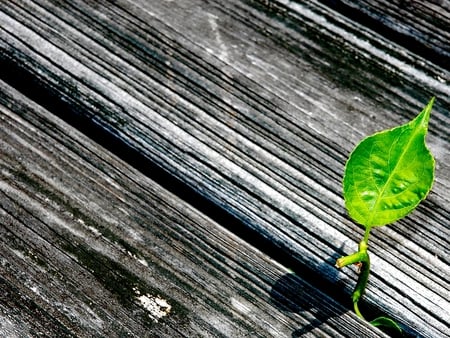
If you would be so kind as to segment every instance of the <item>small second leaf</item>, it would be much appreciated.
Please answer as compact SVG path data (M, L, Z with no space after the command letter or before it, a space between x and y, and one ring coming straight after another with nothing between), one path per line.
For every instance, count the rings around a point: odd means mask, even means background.
M378 317L370 322L373 326L378 327L382 327L395 330L396 332L401 334L402 332L402 330L400 326L393 320L389 318L385 317Z
M425 143L429 119L434 99L433 98L419 115L407 124L388 130L377 133L364 139L352 152L346 165L343 184L345 203L350 216L357 222L366 227L380 226L395 222L409 213L424 199L430 190L433 182L435 162Z

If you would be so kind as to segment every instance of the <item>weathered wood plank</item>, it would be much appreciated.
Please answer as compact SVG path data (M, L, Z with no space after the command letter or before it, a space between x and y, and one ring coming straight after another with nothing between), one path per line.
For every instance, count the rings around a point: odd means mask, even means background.
M378 0L372 1L345 1L321 0L321 2L328 5L354 20L372 28L389 39L418 54L450 71L450 33L448 28L450 25L450 1L446 0L424 1L413 1L409 0L391 1Z
M0 201L0 336L40 336L52 337L134 336L138 337L175 336L279 337L284 336L348 336L358 332L369 337L378 337L380 332L361 322L338 303L251 246L174 196L128 165L0 81Z
M315 3L273 2L269 13L256 2L213 2L194 1L149 3L142 1L117 1L114 5L104 2L57 2L42 1L13 1L1 5L2 34L0 40L2 55L32 74L39 87L72 104L73 112L84 114L184 182L240 219L248 227L255 230L295 258L299 264L321 275L328 283L337 281L332 258L338 253L353 251L362 231L345 216L340 190L340 179L346 155L360 138L377 130L404 122L415 114L433 93L439 98L430 125L429 141L438 161L437 180L429 199L411 217L388 229L373 234L373 274L366 299L368 305L381 309L401 322L409 333L432 337L448 331L450 286L448 235L450 170L444 156L448 153L449 117L445 110L450 92L447 72ZM345 270L344 288L348 294L354 283L354 276Z

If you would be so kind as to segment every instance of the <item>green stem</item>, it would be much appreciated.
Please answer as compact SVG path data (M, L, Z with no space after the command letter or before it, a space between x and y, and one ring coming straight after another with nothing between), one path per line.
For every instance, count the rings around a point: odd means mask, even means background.
M369 226L367 227L366 227L364 236L363 241L364 242L365 242L367 246L368 244L369 238L371 227Z
M358 251L350 255L341 257L336 261L336 267L341 268L351 264L359 263L361 264L359 276L357 283L354 290L352 294L352 299L354 307L355 312L360 318L364 319L364 318L359 310L358 303L359 300L363 294L367 284L369 276L370 270L370 258L368 252L368 243L370 232L370 227L367 227L365 233L363 240L359 243L358 247Z
M365 290L368 281L370 270L370 258L368 252L368 243L370 232L370 227L367 227L365 233L363 240L358 244L358 251L350 255L341 257L336 262L336 267L341 268L351 264L360 263L360 270L358 280L352 295L352 299L355 313L361 319L365 320L359 309L358 302ZM391 319L386 317L380 317L370 322L375 326L383 326L396 329L400 334L402 331L399 325Z
M359 309L358 304L356 301L354 304L353 302L354 306L354 310L357 316L362 319L365 320L364 316L361 313Z
M359 243L358 251L350 255L344 256L339 258L336 262L336 266L339 268L345 267L345 266L357 263L367 263L369 260L367 249L368 249L367 241L364 240Z
M362 252L358 251L350 255L341 257L336 261L336 266L339 268L345 267L345 266L362 262L362 261L366 260L366 257L367 253Z
M356 285L354 290L352 294L352 297L353 303L357 303L363 294L366 287L370 271L370 260L369 256L367 252L365 252L365 257L364 261L361 261L362 265L360 271L359 277Z

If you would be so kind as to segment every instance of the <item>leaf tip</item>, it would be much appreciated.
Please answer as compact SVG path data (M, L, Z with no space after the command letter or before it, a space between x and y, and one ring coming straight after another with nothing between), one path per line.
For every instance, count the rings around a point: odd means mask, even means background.
M412 125L419 126L422 128L427 129L429 120L430 118L432 108L435 101L435 96L433 96L422 111L421 112L414 120L410 122Z
M435 96L433 96L428 103L424 109L425 115L427 116L426 120L428 121L429 117L431 113L432 108L435 101Z
M433 96L428 103L426 109L429 109L427 110L431 111L431 109L435 101L436 97L434 96Z

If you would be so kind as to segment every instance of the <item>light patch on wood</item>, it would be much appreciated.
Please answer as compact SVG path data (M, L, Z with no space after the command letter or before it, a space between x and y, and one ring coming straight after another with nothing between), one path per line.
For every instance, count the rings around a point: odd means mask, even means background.
M88 228L93 234L96 238L98 238L102 236L102 233L96 228L92 226L88 226ZM84 221L81 219L77 220L84 225Z
M15 321L11 320L7 317L1 316L0 314L0 329L1 337L6 337L15 338L31 336L30 331L26 324L27 323L20 323L20 324Z
M172 307L167 301L159 296L154 296L149 294L141 295L139 290L136 288L134 288L137 298L138 302L143 308L149 312L149 317L157 323L160 319L166 316L170 313Z
M136 241L143 242L142 237L139 233L139 232L129 227L128 227L124 229L126 232L128 237Z
M148 267L148 264L146 260L142 258L141 259L137 259L138 262L147 267Z
M216 56L223 61L229 64L228 59L228 49L222 38L217 21L220 18L215 15L210 13L207 14L208 18L208 21L210 25L211 29L214 34L217 43L220 49L220 54Z
M230 300L231 304L233 307L234 308L241 313L246 314L247 314L252 311L251 310L246 304L244 304L242 300L232 297Z
M148 267L148 265L147 261L143 258L138 257L137 255L129 251L127 251L127 254L131 257L136 260L141 264L147 267Z

